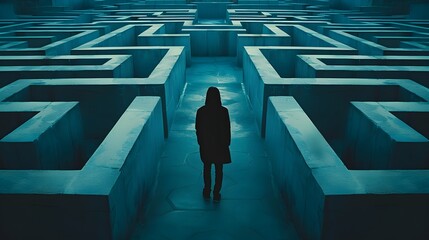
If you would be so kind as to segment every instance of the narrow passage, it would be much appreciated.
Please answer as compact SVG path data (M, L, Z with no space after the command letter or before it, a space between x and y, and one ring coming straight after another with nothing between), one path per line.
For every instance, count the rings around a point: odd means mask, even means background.
M295 229L284 209L284 205L277 194L273 187L269 160L265 150L263 139L259 137L254 117L242 88L242 69L236 66L235 58L193 58L192 66L186 72L187 84L183 98L177 111L160 160L160 166L157 186L145 211L141 215L131 239L158 240L162 239L171 240L183 239L200 240L220 239L224 240L235 239L255 240L298 239ZM232 139L231 146L232 164L224 165L224 179L221 202L205 201L202 197L203 182L202 175L202 163L199 156L199 150L195 134L194 125L196 110L204 104L206 91L209 86L216 86L220 89L223 105L229 109L231 121Z

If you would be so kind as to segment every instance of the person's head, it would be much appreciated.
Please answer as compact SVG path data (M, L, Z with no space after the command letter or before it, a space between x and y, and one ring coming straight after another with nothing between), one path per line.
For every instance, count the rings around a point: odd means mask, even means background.
M222 105L221 100L220 91L215 87L209 87L207 91L206 96L205 105L211 107L217 107Z

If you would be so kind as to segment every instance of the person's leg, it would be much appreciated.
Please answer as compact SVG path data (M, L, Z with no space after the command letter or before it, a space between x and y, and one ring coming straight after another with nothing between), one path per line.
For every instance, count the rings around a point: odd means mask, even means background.
M222 186L223 176L223 164L215 164L215 178L214 195L214 199L216 200L220 200L220 191Z
M204 182L203 197L206 198L210 198L211 186L211 163L204 163L204 167L203 174Z

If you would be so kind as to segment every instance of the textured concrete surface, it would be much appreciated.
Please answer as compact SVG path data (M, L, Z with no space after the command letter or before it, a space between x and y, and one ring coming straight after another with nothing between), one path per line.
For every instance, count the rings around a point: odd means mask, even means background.
M234 58L196 58L192 63L192 67L187 69L187 86L173 122L169 137L166 142L161 159L157 186L147 211L141 214L141 218L131 239L276 239L298 239L294 227L288 214L273 185L269 161L264 145L263 140L259 138L254 116L242 88L241 81L242 73L240 68L236 67ZM202 164L199 155L194 128L196 110L204 104L206 91L209 86L217 86L220 90L223 103L229 110L231 119L232 135L231 151L232 155L232 163L224 166L224 184L221 192L222 198L221 203L215 203L211 200L205 201L202 197L203 182L202 175Z
M163 239L259 239L296 238L295 230L304 239L429 239L428 162L428 90L429 21L411 8L410 15L392 15L393 8L364 7L354 11L330 9L330 3L349 1L278 1L252 0L229 4L211 4L205 17L199 18L196 4L183 0L114 2L114 0L101 0L91 9L77 11L59 6L28 9L29 13L39 11L38 15L13 16L0 21L0 94L1 143L0 164L0 238L78 238L123 239L129 237ZM226 167L224 199L218 206L201 200L201 168L193 128L196 109L203 104L205 91L210 84L219 86L232 115L234 139L232 145L234 164ZM136 120L140 113L136 109L126 110L137 96L158 96L157 115L152 122L157 129L148 128L137 138L134 126L145 123ZM163 143L162 122L165 135L171 133L161 158L155 156ZM44 169L15 169L41 161ZM74 106L72 110L49 111L56 104ZM11 148L6 145L25 140L32 135L34 141L19 142L30 145ZM186 81L188 85L178 112L177 105ZM150 204L146 200L153 187L157 187ZM272 96L283 98L273 105L268 105ZM99 157L96 161L88 161L96 151ZM198 56L232 57L191 59ZM400 1L406 13L409 1ZM129 116L123 123L122 114Z
M44 239L125 239L129 234L138 213L154 185L161 148L164 141L163 135L162 112L160 97L137 97L124 112L82 169L72 171L58 170L1 170L0 179L0 214L1 235L2 239L27 239L31 238ZM54 147L45 141L45 148Z
M374 166L369 170L354 170L348 169L321 132L307 114L293 96L278 96L269 98L267 116L267 125L266 140L268 149L272 156L273 172L276 180L279 184L282 195L287 199L286 203L292 211L295 221L297 230L310 239L402 239L406 238L419 239L426 239L429 233L426 223L429 218L426 210L429 199L429 170L414 171L404 170L372 170L379 166ZM379 118L370 120L382 122L377 128L388 128L389 134L393 132L400 134L404 141L410 141L407 145L416 147L421 143L427 144L428 140L403 126L395 126L393 119L383 121ZM390 155L387 151L402 152L401 162L416 162L411 157L415 152L404 150L404 147L385 147L391 143L381 145L376 142L377 151ZM366 139L370 144L374 141L366 128L351 121L356 127L360 127ZM387 103L385 107L391 111L398 110L398 105ZM360 154L365 154L371 147L358 149ZM381 135L374 131L369 131L377 140ZM380 157L375 164L381 165L386 160ZM376 115L377 110L367 108L368 113ZM416 151L418 156L427 156L426 152ZM424 105L419 107L414 103L414 109L420 108L423 112ZM410 138L414 138L415 143L411 143ZM413 107L408 102L407 107ZM396 160L393 156L390 161Z

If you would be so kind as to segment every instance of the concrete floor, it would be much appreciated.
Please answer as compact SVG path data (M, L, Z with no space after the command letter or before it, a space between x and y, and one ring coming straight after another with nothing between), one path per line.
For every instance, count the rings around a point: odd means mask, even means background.
M241 83L242 77L242 69L236 66L235 58L193 58L192 66L187 69L187 86L182 100L178 109L161 157L158 181L155 191L144 213L141 215L131 239L175 239L203 239L207 240L214 239L226 240L231 239L298 239L295 229L273 185L269 160L266 153L263 140L259 136L252 110L243 91ZM194 128L196 110L204 104L206 91L209 86L215 86L220 89L223 105L229 109L231 121L232 135L231 151L232 157L232 164L224 165L224 181L222 191L222 199L220 203L203 200L202 195L203 182L202 177L202 165L199 155Z

